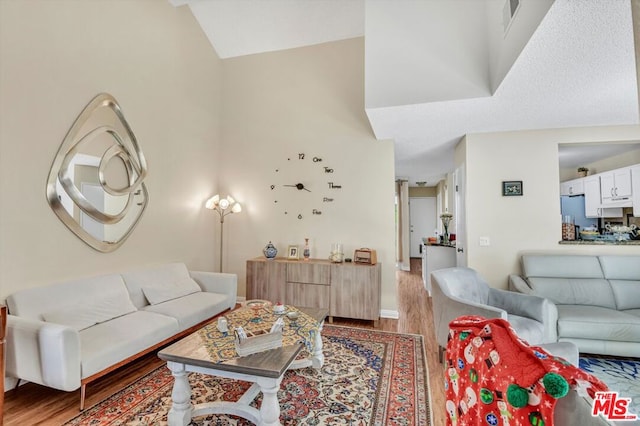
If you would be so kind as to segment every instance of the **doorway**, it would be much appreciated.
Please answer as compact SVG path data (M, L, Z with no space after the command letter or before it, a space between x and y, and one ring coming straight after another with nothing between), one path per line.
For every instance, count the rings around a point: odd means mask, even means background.
M430 197L410 197L409 202L410 243L410 257L415 258L421 257L421 249L422 239L432 235L437 226L436 203L436 198Z

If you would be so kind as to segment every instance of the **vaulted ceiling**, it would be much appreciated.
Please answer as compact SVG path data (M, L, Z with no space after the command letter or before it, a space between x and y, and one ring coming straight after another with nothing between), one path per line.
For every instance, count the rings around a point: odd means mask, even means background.
M467 133L581 126L635 124L639 122L637 81L630 0L522 0L511 20L503 17L509 0L340 0L169 0L176 6L188 4L219 56L225 58L292 48L363 36L365 40L365 108L377 139L393 139L395 146L396 177L435 185L453 166L453 150L456 143Z

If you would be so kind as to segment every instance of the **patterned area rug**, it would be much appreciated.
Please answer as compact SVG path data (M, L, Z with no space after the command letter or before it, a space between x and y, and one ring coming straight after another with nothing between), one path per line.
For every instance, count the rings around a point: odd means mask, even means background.
M426 361L422 336L392 333L338 326L325 325L322 333L325 364L319 372L311 368L287 371L278 393L281 409L280 421L284 425L409 425L424 426L431 425ZM167 411L171 405L172 376L164 365L69 421L65 426L88 425L95 426L118 425L167 425ZM221 400L234 401L249 387L248 383L193 373L189 377L192 388L192 403ZM251 425L252 423L238 417L221 415L210 415L193 418L191 425ZM252 404L259 409L261 400L259 395Z
M609 386L610 390L619 392L619 396L632 399L629 409L632 413L640 415L640 358L630 359L608 357L586 356L580 356L579 363L580 368L592 374L597 377ZM632 422L628 422L626 423L630 426ZM634 424L640 424L640 422L633 422Z

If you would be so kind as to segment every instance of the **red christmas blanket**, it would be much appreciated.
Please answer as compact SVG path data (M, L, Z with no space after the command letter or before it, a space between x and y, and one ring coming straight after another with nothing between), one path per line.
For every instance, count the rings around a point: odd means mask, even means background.
M596 392L608 390L607 386L598 379L574 366L561 358L554 357L541 348L529 345L517 336L505 319L487 319L477 316L464 316L451 322L446 358L445 381L447 425L459 426L476 425L491 425L553 426L553 412L557 399L566 396L570 388L580 386L593 398Z

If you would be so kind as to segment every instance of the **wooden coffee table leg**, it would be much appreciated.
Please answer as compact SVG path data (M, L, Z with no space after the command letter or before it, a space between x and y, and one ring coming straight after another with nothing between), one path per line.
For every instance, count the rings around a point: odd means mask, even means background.
M260 416L262 421L261 425L268 426L277 426L281 425L279 420L280 414L280 407L277 395L282 378L282 376L276 379L268 378L258 378L256 382L259 386L262 393L263 397L260 409Z
M174 383L172 391L172 406L168 414L168 422L169 426L185 426L189 424L191 420L193 407L191 403L191 390L184 364L168 361L167 366L170 370L174 378Z

